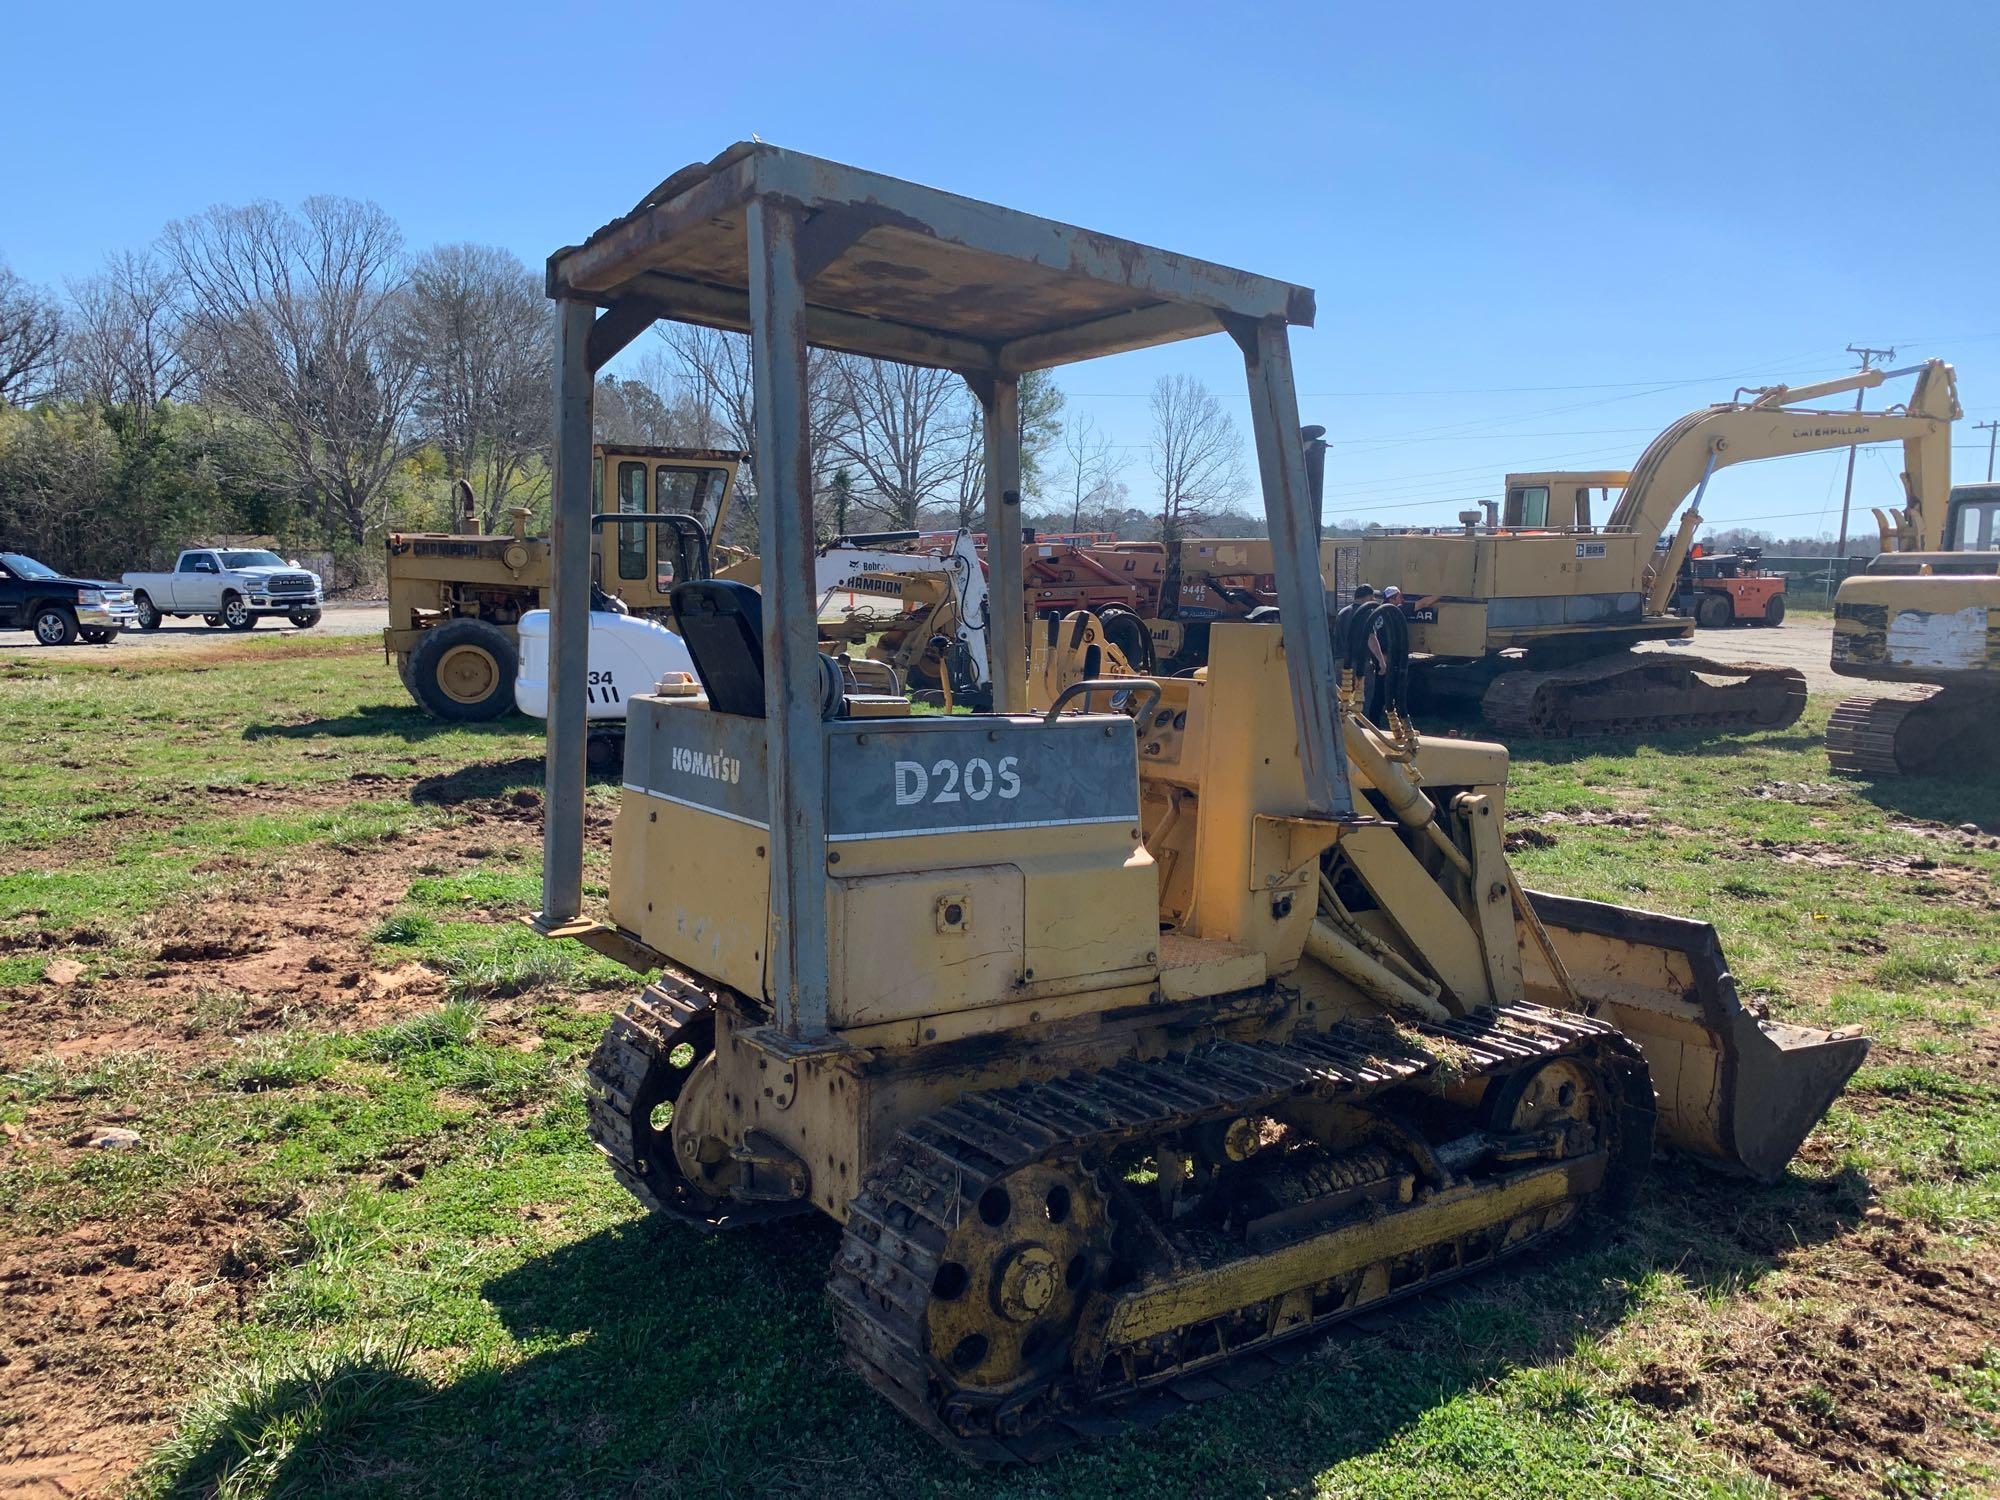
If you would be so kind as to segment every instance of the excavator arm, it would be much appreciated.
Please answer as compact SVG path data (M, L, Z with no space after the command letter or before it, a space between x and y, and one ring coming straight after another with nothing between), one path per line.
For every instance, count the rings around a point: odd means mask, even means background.
M1942 523L1950 482L1950 424L1961 416L1952 367L1941 360L1892 371L1872 370L1803 387L1776 386L1747 392L1752 399L1721 403L1684 416L1657 436L1638 460L1609 523L1658 540L1691 494L1697 503L1713 472L1722 466L1781 456L1890 441L1903 442L1909 508L1902 519L1910 534L1921 536ZM1798 405L1841 393L1875 388L1890 379L1913 373L1918 377L1909 403L1880 410L1831 411Z

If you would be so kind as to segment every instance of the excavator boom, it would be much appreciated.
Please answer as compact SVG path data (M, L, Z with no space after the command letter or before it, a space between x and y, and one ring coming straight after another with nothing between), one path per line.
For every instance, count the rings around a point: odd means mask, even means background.
M1682 505L1719 468L1754 460L1897 440L1905 447L1905 473L1912 505L1941 516L1949 489L1950 424L1961 416L1952 366L1934 360L1895 371L1874 370L1797 389L1779 386L1757 391L1752 401L1723 403L1686 415L1656 437L1633 467L1630 481L1609 519L1612 528L1628 528L1653 541L1663 534ZM1911 374L1919 377L1910 401L1901 407L1847 412L1802 407L1797 404L1850 390L1871 389L1894 377Z

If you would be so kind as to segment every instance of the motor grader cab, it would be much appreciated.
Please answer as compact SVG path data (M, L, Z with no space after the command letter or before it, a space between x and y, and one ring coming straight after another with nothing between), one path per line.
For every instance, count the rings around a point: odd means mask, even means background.
M1696 622L1669 611L1710 480L1718 469L1735 463L1886 441L1904 444L1906 482L1923 503L1943 510L1951 423L1959 414L1952 367L1935 360L1896 371L1871 370L1814 385L1752 389L1678 419L1655 438L1629 471L1508 475L1500 505L1464 512L1457 528L1413 529L1363 537L1357 553L1362 582L1400 586L1419 659L1414 682L1426 707L1475 709L1487 725L1509 738L1709 728L1763 730L1795 723L1806 702L1806 680L1797 670L1631 649L1641 643L1689 638ZM1830 411L1811 404L1910 375L1916 379L1908 402L1869 411Z
M414 700L434 717L457 721L491 720L515 711L522 616L546 606L551 580L550 539L528 533L529 509L515 507L507 531L490 535L481 531L469 487L460 484L454 506L454 531L448 534L391 533L387 539L388 624L383 647ZM737 473L749 455L733 450L603 445L591 450L593 511L603 517L591 533L590 569L601 596L642 617L664 618L675 581L707 573L709 541L726 520Z
M1395 672L1381 727L1359 721L1351 663L1375 616L1330 613L1318 569L1317 507L1295 409L1288 330L1313 321L1310 290L754 142L670 177L629 213L548 262L558 317L554 639L540 932L583 941L657 978L610 1025L587 1073L589 1128L618 1176L649 1209L696 1229L728 1229L815 1210L844 1225L828 1288L847 1358L881 1393L956 1452L978 1461L1032 1459L1258 1377L1315 1330L1545 1244L1587 1205L1631 1193L1658 1138L1744 1171L1775 1175L1861 1058L1865 1040L1761 1024L1742 1009L1707 925L1521 890L1502 852L1507 756L1500 746L1421 738L1402 708L1407 638L1385 621ZM1026 371L1221 332L1241 351L1269 534L1277 617L1215 625L1209 666L1190 678L1082 677L1028 712L1026 610L993 611L994 713L916 716L901 696L849 692L816 641L806 362L809 346L961 372L983 409L991 597L1021 601L1019 377ZM761 591L726 579L677 585L670 601L698 679L633 699L606 913L582 911L590 407L596 369L659 316L749 333L756 362Z
M2000 734L2000 483L1951 486L1944 506L1913 504L1894 513L1876 511L1883 547L1864 572L1843 580L1834 598L1833 671L1848 677L1933 686L1938 690L1922 698L1857 697L1840 702L1828 722L1828 750L1834 769L1858 775L1975 774L1992 766L1989 748Z

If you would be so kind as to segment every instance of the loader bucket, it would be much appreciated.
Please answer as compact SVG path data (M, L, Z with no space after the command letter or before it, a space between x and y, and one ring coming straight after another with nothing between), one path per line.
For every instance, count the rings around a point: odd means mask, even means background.
M1710 923L1537 891L1526 894L1566 969L1577 998L1589 1015L1615 1024L1644 1051L1658 1098L1660 1135L1666 1143L1716 1164L1766 1181L1776 1179L1867 1054L1869 1040L1854 1029L1824 1031L1761 1020L1743 1007ZM1550 967L1529 934L1523 934L1524 976L1531 998L1558 1005L1565 1003Z

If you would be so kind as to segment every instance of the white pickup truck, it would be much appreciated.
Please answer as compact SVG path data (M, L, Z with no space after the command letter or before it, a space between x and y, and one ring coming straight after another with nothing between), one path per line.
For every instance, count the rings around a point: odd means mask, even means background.
M240 631L252 629L262 615L283 615L297 628L308 629L320 622L323 601L321 580L314 574L289 563L275 553L261 549L201 548L182 551L171 572L127 572L122 580L132 591L141 629L157 630L166 617L183 618L200 614L206 623Z

